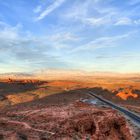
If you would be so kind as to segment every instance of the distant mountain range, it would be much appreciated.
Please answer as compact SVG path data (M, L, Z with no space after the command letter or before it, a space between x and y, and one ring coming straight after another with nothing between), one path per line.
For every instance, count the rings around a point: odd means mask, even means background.
M35 75L34 74L24 73L12 72L14 73L4 73L0 74L0 78L10 78L17 79L21 79L24 78L22 79L26 78L24 79L29 78L33 78Z
M51 69L53 70L45 70L39 71L32 73L24 73L18 72L20 73L15 72L9 73L4 73L0 74L0 78L5 78L22 79L27 79L25 78L30 79L35 78L40 79L44 79L48 80L46 79L52 80L50 79L54 80L53 79L59 80L64 79L75 79L79 78L77 79L84 77L84 78L95 77L115 77L119 78L123 77L127 78L127 77L131 78L140 77L140 73L122 73L106 72L89 72L74 70L57 70Z

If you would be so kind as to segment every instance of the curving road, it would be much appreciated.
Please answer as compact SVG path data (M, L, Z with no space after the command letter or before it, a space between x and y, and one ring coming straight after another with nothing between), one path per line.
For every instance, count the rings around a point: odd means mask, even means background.
M133 120L138 127L140 127L140 116L136 114L135 113L128 110L127 109L117 105L107 100L100 97L93 92L92 91L88 91L88 94L92 97L94 97L106 104L119 111L123 113L127 116L132 120Z

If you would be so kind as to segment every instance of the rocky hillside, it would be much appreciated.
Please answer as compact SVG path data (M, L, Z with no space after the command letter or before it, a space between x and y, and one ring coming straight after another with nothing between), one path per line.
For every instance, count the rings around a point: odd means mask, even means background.
M87 138L93 140L103 140L107 139L120 140L132 140L133 138L129 127L125 119L115 111L111 109L92 106L81 102L77 102L64 106L50 106L38 107L36 103L36 108L33 109L32 107L28 106L28 108L23 108L23 106L15 106L6 110L1 111L0 116L0 139L9 140L11 139L16 140L28 140L26 139L33 140L51 140L55 139L60 140L86 139Z

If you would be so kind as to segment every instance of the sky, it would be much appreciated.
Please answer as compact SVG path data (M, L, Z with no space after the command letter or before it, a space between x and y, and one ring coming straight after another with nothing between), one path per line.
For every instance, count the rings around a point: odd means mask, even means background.
M140 72L140 0L0 0L0 73L15 72L31 72L49 69L78 70L88 71L113 72L134 73Z

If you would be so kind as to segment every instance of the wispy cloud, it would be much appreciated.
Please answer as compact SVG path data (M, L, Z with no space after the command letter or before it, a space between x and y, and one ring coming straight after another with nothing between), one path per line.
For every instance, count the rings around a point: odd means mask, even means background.
M66 0L55 0L55 2L44 10L45 11L42 11L38 17L36 19L37 21L43 19L44 18L49 14L55 10L63 4ZM40 7L35 10L40 11Z
M115 26L113 25L120 26L129 25L133 26L135 25L139 25L139 17L135 18L137 17L133 18L133 17L137 12L136 13L136 9L127 10L123 10L123 12L122 13L122 9L119 9L120 7L111 6L110 2L108 1L104 2L104 3L100 0L95 1L91 0L87 0L82 3L75 3L71 6L69 10L66 11L64 15L62 15L64 18L79 22L80 23L85 25L89 25L94 27L105 26ZM136 3L140 2L140 0L137 0L133 1L133 0L130 2ZM133 10L133 14L132 16L132 12ZM93 11L92 13L90 12Z
M68 10L67 11L63 16L64 18L68 19L72 19L73 21L77 21L81 22L81 23L86 25L97 26L113 24L115 21L116 20L112 17L115 17L117 13L117 10L115 8L109 7L102 7L101 0L95 0L97 1L90 0L86 0L88 1L85 1L81 3L76 3ZM91 10L94 11L91 15Z
M60 32L58 33L57 33L51 36L49 36L49 40L53 42L55 41L56 42L64 42L71 41L71 42L80 40L81 39L77 36L69 32Z
M0 65L2 65L4 61L5 63L5 57L8 62L7 64L7 61L4 67L10 63L10 65L14 64L14 61L20 67L24 67L22 66L27 65L29 70L31 68L32 69L37 68L39 69L43 67L53 67L57 66L58 67L62 67L66 65L63 59L61 60L62 55L61 55L59 50L63 51L64 50L68 47L69 47L69 42L74 42L79 40L79 38L75 35L69 32L59 32L55 34L49 35L43 35L39 37L36 37L35 35L23 33L23 30L21 25L13 26L7 25L3 23L2 26L3 26L0 30L0 60L1 58Z
M109 24L111 20L108 16L104 16L104 17L95 18L93 17L89 18L85 18L81 19L82 22L89 25L94 26L99 26Z
M103 48L111 47L115 47L117 45L115 45L117 42L130 36L132 33L128 33L126 34L120 35L109 37L101 37L87 43L87 44L80 46L76 48L71 51L72 53L75 52L89 50L93 50Z
M133 21L129 18L122 18L118 20L115 24L116 25L132 25L133 23Z
M137 20L126 17L123 17L123 18L118 19L114 25L118 25L116 26L123 25L132 25L132 26L136 25L140 25L140 19L135 19Z
M27 59L30 58L28 59L32 58L32 59L36 57L37 56L31 57L34 55L38 53L39 53L38 50L39 48L38 47L36 48L31 47L35 45L38 46L40 41L40 43L42 42L37 39L37 38L32 36L28 36L28 34L22 33L23 32L19 29L21 28L20 25L18 25L13 27L11 26L5 26L1 29L0 30L0 43L1 41L0 48L1 51L0 52L2 55L5 51L5 54L7 54L11 53L13 58L14 57L18 56L17 54L21 52L25 54L26 51L26 54L28 53L28 57L26 56ZM22 58L22 57L20 54L18 58Z

